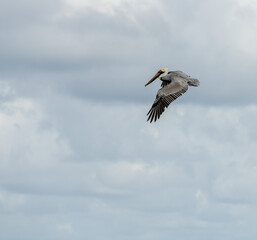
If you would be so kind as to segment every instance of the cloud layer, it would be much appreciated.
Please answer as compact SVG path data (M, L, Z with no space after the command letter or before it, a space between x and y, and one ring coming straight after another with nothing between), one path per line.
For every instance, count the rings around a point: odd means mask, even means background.
M124 1L106 1L105 4L89 1L85 4L81 1L70 2L54 1L33 3L23 0L18 4L13 2L3 3L2 8L4 12L2 21L7 24L2 25L3 37L1 41L1 69L3 77L20 85L27 94L33 92L28 89L28 84L40 85L39 90L45 91L50 86L57 91L65 91L72 95L93 99L101 98L106 100L145 101L150 99L147 91L143 91L141 87L160 67L168 67L172 69L180 69L201 80L202 90L195 96L194 101L215 104L253 104L256 100L254 89L256 85L255 80L256 71L255 64L257 54L255 28L257 20L255 16L256 6L252 3L237 1L218 1L214 3L199 1L192 3L188 1L160 1L140 1L140 3ZM19 76L24 76L22 80L18 81Z
M255 45L257 35L255 30L257 5L249 1L155 1L98 0L90 1L18 1L1 2L1 30L3 36L0 41L0 128L0 239L7 239L99 239L182 239L254 239L257 235L255 228L257 191L256 186L256 126L257 111L255 87L257 49ZM188 92L168 108L156 124L146 123L146 114L152 103L160 83L155 83L144 89L144 85L160 67L183 70L201 81L200 88L190 88Z

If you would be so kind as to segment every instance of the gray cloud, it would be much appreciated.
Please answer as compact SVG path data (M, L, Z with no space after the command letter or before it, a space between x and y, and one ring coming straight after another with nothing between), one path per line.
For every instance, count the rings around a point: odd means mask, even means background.
M34 227L32 232L21 224L22 234L29 239L35 234L45 231L53 240L65 233L65 238L74 237L78 239L95 236L100 239L104 232L107 238L120 237L124 239L131 234L137 239L149 238L148 235L168 239L172 233L175 238L184 239L188 238L182 233L185 228L196 237L207 236L214 229L222 236L230 235L236 239L240 239L240 227L236 232L232 226L240 223L249 227L249 211L255 211L256 192L254 186L255 174L256 136L254 129L256 114L256 106L242 107L214 107L191 105L180 105L171 107L156 125L145 125L145 111L148 106L133 104L102 104L59 96L55 102L51 99L46 100L55 104L44 110L33 100L19 99L6 103L1 116L6 125L1 140L6 135L9 139L1 151L1 210L9 220L2 223L6 230L2 232L2 237L7 237L11 221L20 222L13 219L13 213L24 214L27 222ZM45 219L49 220L40 227L39 224ZM13 148L8 148L9 143L15 144ZM91 227L89 232L83 226ZM256 218L251 214L252 223ZM254 236L253 232L244 237ZM102 230L99 234L96 229Z
M257 194L255 185L256 155L256 110L255 81L257 49L255 43L256 8L240 1L193 2L181 1L141 2L136 6L124 0L109 12L100 11L97 4L75 9L61 1L42 2L12 1L7 3L1 3L1 28L3 36L0 41L0 125L1 129L0 142L0 239L7 239L60 239L171 239L213 239L248 239L256 237L255 231ZM144 89L144 84L161 67L182 70L201 80L200 88L192 88L180 99L167 109L161 119L155 124L146 124L146 114L160 85L156 82Z
M140 88L152 75L159 68L165 66L171 69L180 69L201 80L201 90L190 101L204 102L208 104L244 104L256 102L254 89L256 72L255 65L257 51L254 44L256 36L252 34L254 30L255 15L249 13L246 18L247 6L243 8L235 1L220 1L213 3L196 2L189 11L184 8L184 3L162 1L159 8L146 10L144 14L128 7L129 12L120 7L115 10L113 15L108 15L89 8L83 9L72 15L65 14L65 7L59 2L52 3L53 7L47 7L46 3L38 6L26 2L25 6L33 13L30 20L23 22L17 17L12 28L7 24L3 29L6 33L2 41L1 58L2 74L16 83L27 85L45 82L57 91L68 89L71 95L85 98L121 101L129 101L128 92L133 94L134 101L144 102L150 99L147 90ZM36 14L38 8L42 9L42 14ZM20 76L24 76L22 80L18 80ZM212 9L211 14L207 9ZM5 15L7 21L9 15ZM190 2L185 3L190 6Z

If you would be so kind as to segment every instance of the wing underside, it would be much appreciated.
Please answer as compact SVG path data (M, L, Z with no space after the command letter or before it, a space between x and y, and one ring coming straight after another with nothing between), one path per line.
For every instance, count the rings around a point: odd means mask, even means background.
M156 98L151 108L148 113L147 112L148 117L147 121L151 121L149 122L155 121L160 118L161 115L169 105L171 103L187 91L188 87L188 85L177 82L173 82L159 90L157 94Z

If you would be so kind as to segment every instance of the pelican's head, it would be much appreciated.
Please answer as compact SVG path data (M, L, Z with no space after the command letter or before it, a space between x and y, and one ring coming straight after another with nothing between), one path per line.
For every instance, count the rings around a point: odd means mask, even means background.
M168 69L166 68L161 68L150 81L146 84L144 85L146 86L151 83L157 78L161 79L159 78L166 76L168 73Z

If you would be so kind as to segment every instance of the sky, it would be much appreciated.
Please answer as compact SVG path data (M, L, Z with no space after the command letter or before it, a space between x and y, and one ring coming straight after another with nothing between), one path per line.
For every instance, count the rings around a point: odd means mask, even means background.
M257 114L256 76L257 48L257 2L252 0L100 0L0 0L0 188L0 239L11 240L80 240L84 239L105 240L171 240L227 240L256 239L257 205L257 130L256 126ZM181 70L200 80L201 84L198 88L191 87L184 95L172 103L156 123L149 123L146 116L160 86L160 81L156 81L145 88L144 86L157 71L164 67L173 70Z

